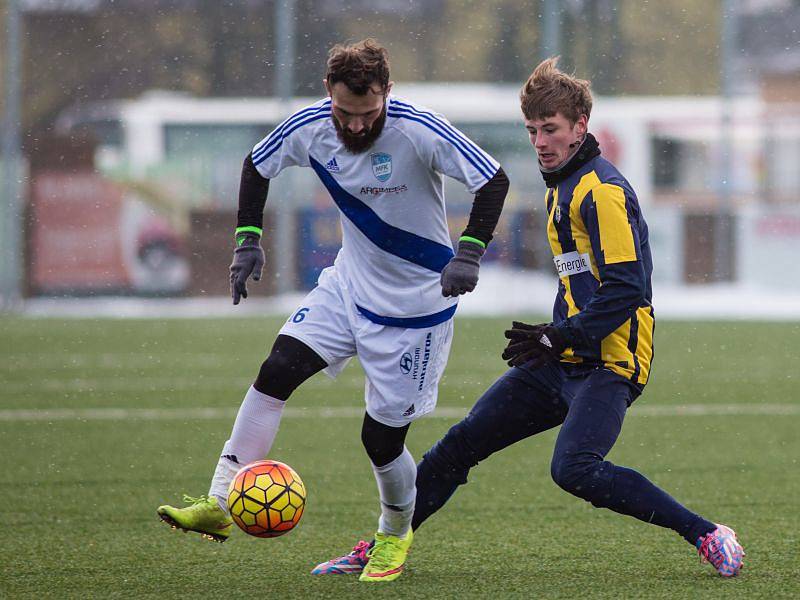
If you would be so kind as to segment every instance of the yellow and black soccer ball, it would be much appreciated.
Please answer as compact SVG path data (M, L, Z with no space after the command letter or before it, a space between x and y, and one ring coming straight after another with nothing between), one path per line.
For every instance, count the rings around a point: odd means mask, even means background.
M306 499L306 489L298 474L286 464L271 460L261 460L249 464L240 469L231 483L228 494L228 506L233 520L245 533L258 537L277 537L289 532L297 525L303 513Z

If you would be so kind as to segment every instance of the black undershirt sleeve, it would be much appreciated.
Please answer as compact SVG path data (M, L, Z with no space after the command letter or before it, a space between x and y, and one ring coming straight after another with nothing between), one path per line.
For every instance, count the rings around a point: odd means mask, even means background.
M477 239L487 245L492 239L495 228L498 222L509 187L509 181L501 166L493 177L482 187L476 192L467 227L461 235Z
M252 160L252 155L248 154L244 161L241 176L239 192L239 203L237 219L237 227L256 227L260 229L263 227L263 213L269 187L269 179L262 177L256 168Z

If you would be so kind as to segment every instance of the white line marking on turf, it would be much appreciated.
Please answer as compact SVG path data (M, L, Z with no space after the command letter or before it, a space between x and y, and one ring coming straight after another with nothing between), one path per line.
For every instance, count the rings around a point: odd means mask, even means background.
M205 377L201 375L196 377L142 377L138 378L128 377L111 378L103 379L98 378L44 379L20 381L7 383L3 387L4 393L13 393L37 391L73 393L85 393L94 392L98 393L121 392L150 392L163 391L167 392L190 391L195 390L199 387L206 391L211 390L229 390L233 385L244 389L252 383L252 377Z
M79 378L62 379L58 378L45 378L33 380L13 381L3 384L2 392L6 394L40 392L84 393L135 392L167 392L194 391L200 388L205 391L228 391L233 387L245 389L251 385L253 380L251 376L235 377L209 377L201 373L196 376L176 377L131 377ZM355 390L363 390L363 379L359 379L355 373L352 377L344 374L336 381L337 388L344 387ZM305 383L304 389L330 385L330 381L320 376Z
M234 418L237 408L132 408L85 408L81 409L0 409L0 422L21 421L53 422L61 421L177 420L182 421L207 420ZM800 403L766 404L747 404L708 404L634 407L629 411L628 416L653 417L749 416L800 416ZM334 418L362 418L364 413L364 407L313 407L307 408L287 407L283 413L286 418L311 418L315 419ZM430 417L455 419L465 416L469 409L462 407L440 407Z
M219 354L207 353L156 354L150 355L145 353L125 352L83 353L65 352L29 353L14 353L6 358L4 366L15 371L26 370L84 368L120 370L124 369L162 368L166 365L177 365L193 368L211 368L234 362Z

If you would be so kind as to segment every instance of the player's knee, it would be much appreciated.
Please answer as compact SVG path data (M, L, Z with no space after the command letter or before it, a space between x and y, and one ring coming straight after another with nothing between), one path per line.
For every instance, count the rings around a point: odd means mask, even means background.
M402 454L404 447L404 440L387 440L378 435L373 434L362 430L361 440L364 447L370 460L375 466L380 467L385 466L397 458Z
M440 442L423 455L423 459L418 466L417 477L417 485L420 486L420 482L426 478L433 480L440 480L461 485L466 484L470 467L464 465L452 455L440 447Z
M408 425L398 428L387 426L372 419L369 415L365 415L365 419L362 427L361 436L362 443L372 464L378 467L385 466L400 456L403 452Z
M467 483L467 477L470 469L478 464L479 460L468 433L462 422L452 427L445 436L434 445L424 456L419 468L424 471L429 471L436 477L447 479L459 484Z
M260 392L281 400L286 400L297 387L307 379L310 375L304 367L295 357L290 356L273 351L262 364L253 387Z
M260 392L281 400L286 400L301 382L291 376L292 370L292 366L288 360L284 357L271 353L269 357L262 363L257 377L253 385Z
M600 461L591 457L578 455L570 456L554 456L551 465L551 477L558 486L565 491L590 502L594 497L595 487L593 480L593 475L595 468Z
M326 363L310 348L298 340L284 335L279 335L275 342L269 355L262 364L253 386L260 392L281 400L286 400L297 387L307 379L325 367Z

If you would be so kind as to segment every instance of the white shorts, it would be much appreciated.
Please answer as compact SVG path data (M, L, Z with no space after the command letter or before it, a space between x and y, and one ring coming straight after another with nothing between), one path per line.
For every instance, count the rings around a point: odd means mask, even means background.
M437 400L439 382L447 362L453 334L453 319L422 329L387 326L374 323L359 312L345 285L337 275L335 267L329 267L321 273L317 287L311 291L278 333L296 338L311 348L329 365L324 372L334 378L343 370L350 358L357 354L366 376L365 391L366 411L372 418L388 426L400 427L433 410Z

